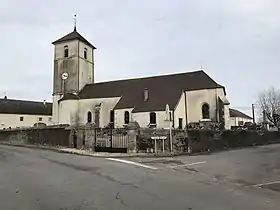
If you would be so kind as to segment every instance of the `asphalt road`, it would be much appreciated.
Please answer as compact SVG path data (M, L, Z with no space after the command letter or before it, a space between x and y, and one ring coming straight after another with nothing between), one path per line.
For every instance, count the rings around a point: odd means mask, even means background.
M203 210L244 210L254 210L279 209L280 203L280 191L254 186L270 180L280 181L279 171L280 167L280 147L256 148L250 153L246 150L225 152L212 155L192 157L182 157L171 160L162 159L152 160L132 160L153 167L148 168L101 158L96 158L59 153L43 150L4 146L0 144L0 210L83 210L89 209L93 210L138 209L178 210L182 209ZM266 173L266 180L261 176Z

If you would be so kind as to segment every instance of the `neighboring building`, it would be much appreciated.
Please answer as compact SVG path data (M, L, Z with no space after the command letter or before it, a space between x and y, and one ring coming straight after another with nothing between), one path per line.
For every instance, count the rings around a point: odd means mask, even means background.
M203 71L197 71L185 73L142 78L98 83L94 83L94 51L95 47L79 34L75 28L73 32L54 42L54 65L53 108L53 119L55 124L68 124L73 125L90 123L94 122L97 126L102 127L108 126L110 122L115 127L122 127L126 125L131 121L137 121L141 127L154 127L163 128L169 126L165 119L165 108L167 103L170 107L174 128L183 128L189 123L204 121L224 122L226 128L230 129L228 101L226 95L225 87L217 83L212 79ZM66 72L68 76L61 78Z
M9 99L8 100L6 96L4 99L0 99L0 129L4 129L20 127L31 127L37 124L41 124L50 125L52 124L52 104L45 102L25 101L19 100Z
M166 115L165 108L168 103L170 110L170 115L172 119L174 128L185 128L189 123L208 122L223 122L226 129L230 129L229 103L226 97L226 92L225 87L217 83L202 70L184 73L133 79L96 83L94 83L94 53L95 47L77 32L75 27L74 31L59 39L53 42L54 50L53 103L33 102L3 99L1 100L6 108L0 108L0 114L1 128L14 127L31 126L39 122L47 124L64 124L77 125L89 123L94 123L99 127L107 127L109 124L115 127L121 127L125 126L132 121L136 121L142 127L150 127L165 128L169 126L169 122L165 121ZM10 111L1 111L6 109Z
M245 124L246 123L251 122L249 123L253 123L253 118L235 109L230 108L229 110L230 116L230 126L244 126Z

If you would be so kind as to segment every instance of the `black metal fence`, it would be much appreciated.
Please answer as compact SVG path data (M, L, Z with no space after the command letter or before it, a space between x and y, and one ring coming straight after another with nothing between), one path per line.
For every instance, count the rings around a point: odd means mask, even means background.
M125 153L127 152L128 144L128 137L127 130L124 128L114 128L109 127L105 128L95 128L95 151L98 152L116 152Z

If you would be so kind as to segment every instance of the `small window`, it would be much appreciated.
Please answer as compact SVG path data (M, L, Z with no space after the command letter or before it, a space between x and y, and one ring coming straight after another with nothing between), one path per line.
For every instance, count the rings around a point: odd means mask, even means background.
M124 123L125 125L129 124L129 112L127 111L125 111L124 116Z
M150 124L155 125L156 123L156 113L155 112L151 112L150 115Z
M183 119L181 118L177 119L179 120L179 124L178 129L182 129L183 127Z
M114 116L115 118L114 114L114 110L111 110L110 113L110 117L109 122L110 120L110 125L113 129L114 125L114 119L115 121Z
M92 113L89 111L87 114L87 122L90 123L92 122Z
M87 59L87 48L84 48L84 59Z
M65 46L64 47L64 56L66 59L69 55L69 50L67 45Z
M243 126L244 124L244 122L242 121L238 121L238 126Z
M37 120L42 121L42 117L38 117L40 118Z
M20 117L20 121L23 121L24 119L24 117Z
M210 118L209 109L209 105L206 103L202 105L202 118L205 119L209 119Z

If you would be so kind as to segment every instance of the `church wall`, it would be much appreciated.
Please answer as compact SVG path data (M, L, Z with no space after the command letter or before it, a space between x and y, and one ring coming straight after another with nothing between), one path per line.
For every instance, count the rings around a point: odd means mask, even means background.
M214 121L217 121L216 107L217 107L216 101L218 96L222 98L226 97L224 93L222 88L218 88L216 89L207 89L190 91L186 91L187 111L187 122L190 123L195 122L199 122L202 118L202 107L203 103L208 103L210 107L210 119ZM229 109L228 105L224 106L225 123L225 127L228 129L230 128Z
M150 120L150 112L137 112L132 114L132 120L138 122L139 126L144 128L149 126ZM169 127L169 123L165 121L165 111L155 111L156 115L156 121L157 125L155 126L158 128L167 128Z
M119 109L115 110L115 127L123 127L124 125L124 117L125 111L128 111L129 113L129 121L132 121L132 114L133 114L132 112L133 108L129 108L125 109Z
M184 129L186 125L185 105L185 102L184 97L185 99L184 93L182 93L180 98L175 108L174 113L174 128L178 128L179 126L179 118L182 118L182 125Z
M94 74L93 55L93 49L89 46L79 41L79 72L79 89L81 90L86 84L93 83L94 79ZM87 51L87 59L84 58L84 53L86 47Z
M44 123L47 125L52 125L52 116L40 115L35 115L17 114L0 114L0 129L7 128L12 127L10 128L23 127L32 127L37 123ZM20 121L20 117L23 117L23 121ZM39 121L39 118L42 118L42 121Z
M59 124L67 124L72 125L77 123L77 116L78 100L66 100L59 102L59 117L58 115Z
M63 80L62 82L61 75L63 72L67 72L69 76L68 75L68 79L64 81L65 83L65 91L68 92L74 92L78 91L78 85L79 87L78 80L78 70L77 72L78 66L78 42L76 39L75 41L71 41L55 45L54 66L54 70L53 93L63 93L64 89ZM69 51L69 56L68 58L64 58L64 48L67 44Z
M87 115L90 110L92 113L92 117L94 123L95 120L95 114L94 116L95 111L95 107L96 105L101 103L100 116L99 123L101 128L109 124L110 109L112 111L120 99L120 97L113 97L111 98L101 98L89 99L85 99L79 100L78 115L78 117L79 123L84 124L88 123L87 122Z

